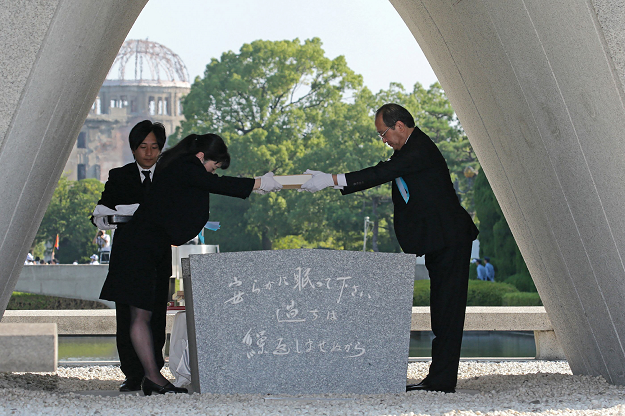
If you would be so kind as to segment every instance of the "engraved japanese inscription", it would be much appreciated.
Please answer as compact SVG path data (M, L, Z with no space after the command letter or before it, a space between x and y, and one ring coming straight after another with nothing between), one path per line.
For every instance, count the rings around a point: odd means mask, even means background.
M205 393L266 393L270 394L375 393L405 391L415 259L412 255L301 249L272 251L190 255L190 279L185 280L185 292L190 290L192 306L187 300L188 317L195 337L189 344L195 348L192 363L198 365L195 390Z

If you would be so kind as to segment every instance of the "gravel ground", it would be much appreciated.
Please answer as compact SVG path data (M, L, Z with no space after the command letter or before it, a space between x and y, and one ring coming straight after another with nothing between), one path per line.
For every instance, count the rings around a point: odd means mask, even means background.
M457 394L424 392L378 395L330 395L279 397L260 395L217 395L205 394L152 396L146 397L134 394L117 394L109 391L116 390L123 376L118 367L108 366L80 367L60 367L56 373L0 373L0 415L262 415L546 415L625 415L625 386L612 386L599 377L573 376L567 362L527 361L462 361ZM427 372L428 361L409 364L408 383L418 382ZM164 374L171 378L171 374L165 369Z

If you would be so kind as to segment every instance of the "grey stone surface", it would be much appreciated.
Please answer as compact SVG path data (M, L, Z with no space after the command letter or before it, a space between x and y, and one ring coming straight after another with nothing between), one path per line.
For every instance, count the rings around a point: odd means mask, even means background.
M429 273L425 265L423 264L416 264L415 271L415 280L424 280L429 279Z
M4 310L19 276L25 258L79 131L115 56L133 23L147 0L132 0L121 2L114 0L68 0L27 2L11 0L1 2L0 8L3 24L0 30L0 48L3 52L0 59L0 154L0 218L0 310Z
M625 79L625 32L623 29L623 21L625 14L625 0L591 0L597 16L598 23L602 31L618 76L623 83Z
M413 255L302 249L198 255L190 255L190 282L185 283L185 295L191 288L193 317L188 322L194 321L200 393L258 393L273 394L370 393L405 392L415 260Z
M11 323L2 323L0 327L0 348L3 355L0 361L0 372L53 372L57 370L58 345L57 328L55 323L29 323L25 324Z
M467 331L552 331L553 327L548 317L544 307L519 307L505 306L501 307L495 306L488 307L478 306L466 307L464 330ZM412 307L411 331L431 331L430 307Z
M424 280L429 279L429 272L426 266L425 265L425 256L418 256L420 257L416 257L415 278L415 280Z
M43 41L59 2L47 0L34 0L26 2L18 0L5 0L0 7L0 18L3 24L0 34L0 42L3 52L0 67L0 116L0 148L2 148L6 134L23 92L23 88L26 84L36 60Z
M544 307L498 307L467 307L466 311L464 329L466 331L533 331L536 347L536 359L547 360L565 360L566 357L556 337L555 332ZM431 331L431 316L429 307L412 307L411 331Z
M55 324L59 335L116 335L116 311L112 309L94 309L92 310L6 310L0 321L1 325L7 323L16 324ZM166 319L166 332L171 333L172 328L176 311L168 311Z
M561 360L565 359L565 355L554 331L534 331L534 336L536 347L536 359L541 360Z
M108 272L108 265L26 265L22 269L17 283L14 290L22 292L63 297L101 302L111 308L116 307L114 302L99 299L100 292Z
M535 282L559 341L575 374L601 375L611 383L625 384L625 263L622 258L625 242L625 218L623 211L625 188L622 173L625 169L625 112L623 34L625 15L622 0L525 1L521 2L492 0L443 2L435 1L391 0L424 51L468 136L495 194Z

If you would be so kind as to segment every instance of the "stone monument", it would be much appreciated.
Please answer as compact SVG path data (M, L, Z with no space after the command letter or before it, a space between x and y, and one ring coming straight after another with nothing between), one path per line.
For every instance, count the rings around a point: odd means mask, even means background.
M227 394L242 393L283 394L361 393L367 394L404 392L406 383L415 260L415 256L405 254L298 249L287 250L191 255L183 267L193 392Z

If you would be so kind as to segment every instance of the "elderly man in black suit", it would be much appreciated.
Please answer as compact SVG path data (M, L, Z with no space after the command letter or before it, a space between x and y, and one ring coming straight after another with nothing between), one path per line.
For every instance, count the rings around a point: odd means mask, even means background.
M97 215L103 206L114 211L118 205L129 206L142 203L151 184L157 161L165 144L166 134L164 125L145 120L134 126L129 135L129 142L135 161L124 166L111 170L100 200L91 221L100 229L116 229L115 240L125 239L124 224L113 225L108 223L107 216ZM143 367L133 347L130 336L130 310L127 304L116 303L117 345L121 368L126 377L119 390L125 392L141 390L141 384L144 374ZM171 248L162 253L160 263L158 264L159 284L151 322L155 358L160 369L165 364L162 351L166 338L166 317L169 286L169 279L171 275Z
M344 195L370 188L388 182L392 182L392 198L394 206L394 229L403 252L424 255L430 278L431 292L430 296L432 329L435 337L432 343L432 361L428 376L418 384L407 386L407 390L417 390L455 392L466 306L469 268L472 241L477 237L478 231L469 215L460 204L452 184L445 160L437 147L426 134L416 127L412 115L402 106L395 104L386 104L376 111L375 126L381 139L395 151L390 159L368 168L350 173L334 175L316 171L306 171L314 176L300 188L312 192L331 186L339 188Z

